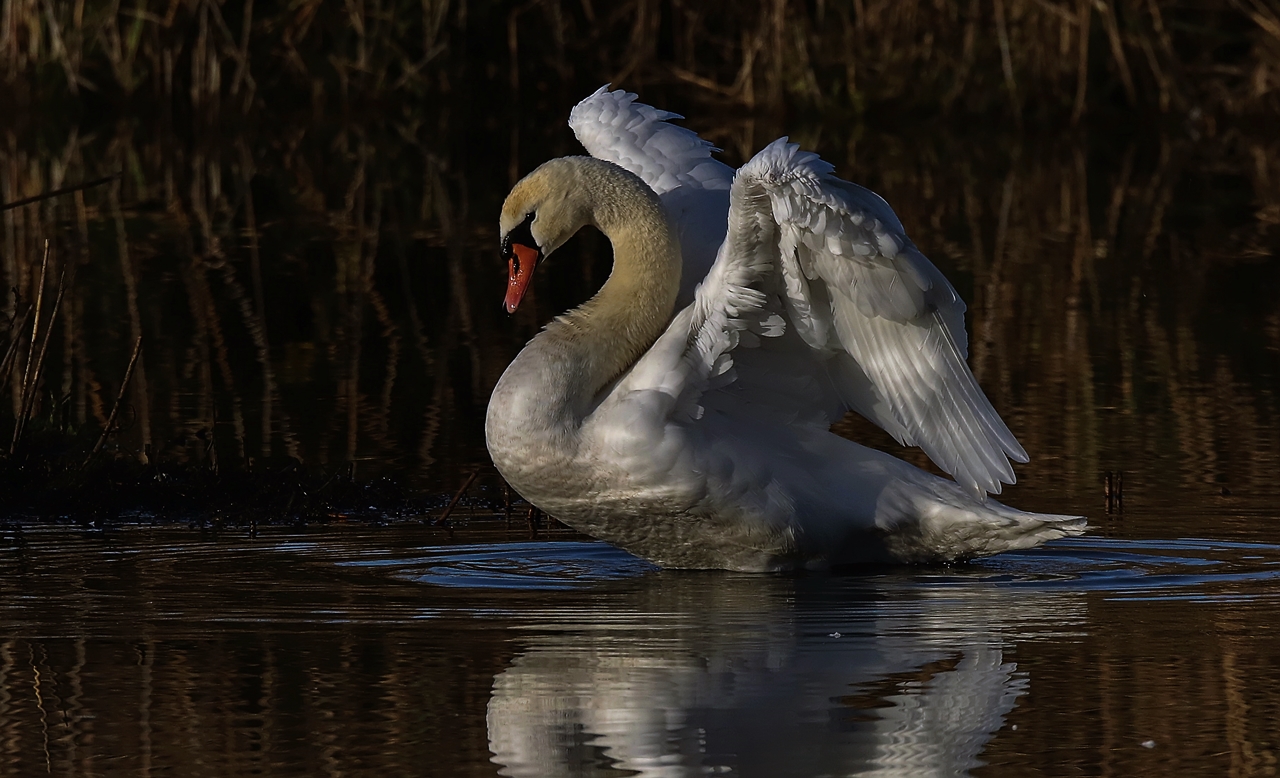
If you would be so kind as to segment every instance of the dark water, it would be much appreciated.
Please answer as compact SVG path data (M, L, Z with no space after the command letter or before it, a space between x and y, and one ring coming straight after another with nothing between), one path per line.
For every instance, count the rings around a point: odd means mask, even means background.
M0 642L0 761L5 774L234 775L841 775L1274 775L1280 719L1280 545L1198 539L1139 541L1091 537L955 568L883 570L855 576L788 577L664 572L595 541L553 536L530 542L497 530L458 533L404 527L221 537L177 529L123 530L104 535L38 530L0 557L4 637Z
M0 534L0 774L377 775L1275 775L1280 768L1280 261L1280 142L1225 129L1205 138L1184 129L1019 139L990 126L916 130L730 117L684 105L672 102L735 163L785 131L888 199L919 246L949 275L970 305L971 365L1032 459L1002 499L1021 508L1090 515L1088 537L954 568L874 570L851 576L785 577L663 572L589 539L482 520L502 494L495 473L482 469L454 535L418 523L206 534L183 528L126 526L103 534L46 526L37 515ZM29 299L45 237L74 276L41 381L36 421L95 436L107 419L136 336L148 343L109 449L122 456L214 469L273 467L291 458L314 470L388 478L419 494L444 495L487 460L480 430L488 392L515 351L552 315L585 298L609 270L598 235L584 235L555 256L517 317L500 313L503 275L495 250L496 210L513 179L547 157L576 151L564 122L569 106L537 101L493 115L458 100L427 121L287 116L251 129L190 130L125 124L15 138L0 147L0 200L125 170L119 185L2 214L3 282ZM839 431L896 451L888 437L852 418ZM1105 473L1123 473L1123 510L1103 502Z

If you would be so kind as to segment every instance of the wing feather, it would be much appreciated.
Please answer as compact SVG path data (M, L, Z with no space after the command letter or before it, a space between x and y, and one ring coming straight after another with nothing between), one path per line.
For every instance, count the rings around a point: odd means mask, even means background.
M621 90L611 91L606 84L571 110L569 124L579 141L591 156L615 163L637 175L661 196L681 186L712 190L729 190L734 169L710 157L716 148L692 131L667 122L683 116L635 102L638 95Z
M692 301L695 287L706 275L725 236L725 216L734 169L710 156L717 149L692 131L668 122L683 117L637 102L635 94L619 90L610 92L607 84L579 103L571 112L569 124L579 141L591 156L617 164L637 175L659 194L680 239L683 257L682 283L677 305L683 307Z
M920 446L938 466L979 497L1015 480L1010 460L1027 461L1025 453L984 394L967 365L964 304L940 272L912 245L889 206L872 192L835 178L829 164L782 139L767 147L737 173L731 189L727 236L686 321L681 385L682 407L699 407L699 397L713 391L761 392L780 383L765 374L769 360L752 360L752 370L732 371L735 349L756 348L787 354L771 363L794 371L797 352L804 352L804 363L838 399L831 413L854 409L882 427L903 444ZM751 341L739 335L746 330L766 335ZM812 389L813 381L796 383Z
M789 402L807 419L813 406L828 424L849 408L863 414L905 445L917 445L976 496L1001 491L1001 482L1015 482L1010 459L1026 462L1026 454L988 400L968 368L963 302L941 272L911 244L892 208L872 191L834 177L832 165L780 138L737 172L710 157L715 148L691 131L668 122L682 117L637 102L634 94L602 88L574 108L569 124L588 153L631 170L659 193L680 233L686 263L682 299L694 300L622 383L676 395L673 411L688 421L700 418L717 393L730 392L776 409ZM762 354L737 371L734 362L746 349ZM727 233L723 216L728 195Z

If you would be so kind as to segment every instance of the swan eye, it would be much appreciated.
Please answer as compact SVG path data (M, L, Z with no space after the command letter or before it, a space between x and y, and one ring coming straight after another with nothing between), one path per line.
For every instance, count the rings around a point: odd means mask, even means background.
M513 246L518 245L524 246L540 253L540 248L531 231L531 225L536 217L536 212L529 212L521 223L511 230L502 240L502 258L515 262L515 269L519 268L519 259L516 255Z

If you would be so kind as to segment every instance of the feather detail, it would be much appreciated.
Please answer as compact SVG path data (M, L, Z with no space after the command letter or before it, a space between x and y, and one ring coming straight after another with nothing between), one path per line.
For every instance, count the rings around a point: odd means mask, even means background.
M770 350L766 339L793 331L810 351L806 364L839 397L834 413L855 409L906 444L919 446L974 496L1001 492L1002 484L1016 481L1010 461L1026 461L1026 454L979 387L967 365L962 303L940 272L910 242L890 208L871 193L834 178L831 165L781 138L763 150L736 174L731 192L727 236L715 263L696 296L687 336L685 406L701 406L692 398L723 384L746 329L767 336L754 347ZM750 392L755 379L750 372L736 371L738 390ZM833 361L837 356L850 358L852 364Z
M637 175L661 195L683 186L705 189L728 189L732 179L733 169L712 158L711 153L719 150L690 130L667 123L684 117L637 102L637 95L620 90L610 92L606 84L577 105L570 114L569 124L579 141L593 157L613 162Z

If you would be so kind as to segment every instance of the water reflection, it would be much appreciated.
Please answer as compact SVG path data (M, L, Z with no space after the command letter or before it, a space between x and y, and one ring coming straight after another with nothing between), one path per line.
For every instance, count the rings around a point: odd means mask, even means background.
M715 774L750 776L825 775L920 776L963 774L982 763L978 756L1030 681L1006 655L1027 625L1080 623L1085 613L1082 599L982 585L945 589L911 589L892 576L881 582L835 578L793 580L723 575L660 574L643 587L598 607L551 609L539 613L530 628L540 632L495 680L487 717L490 748L506 776L592 776L627 771L655 778Z
M1274 661L1280 598L1280 546L1190 540L1151 543L1089 538L954 567L873 571L855 576L782 577L663 572L598 542L514 542L501 531L446 533L421 526L317 533L212 534L170 529L91 533L31 530L21 543L0 532L0 774L328 775L383 772L450 776L687 775L724 770L736 775L1059 775L1068 763L1084 774L1216 774L1265 775L1280 717L1280 681Z

